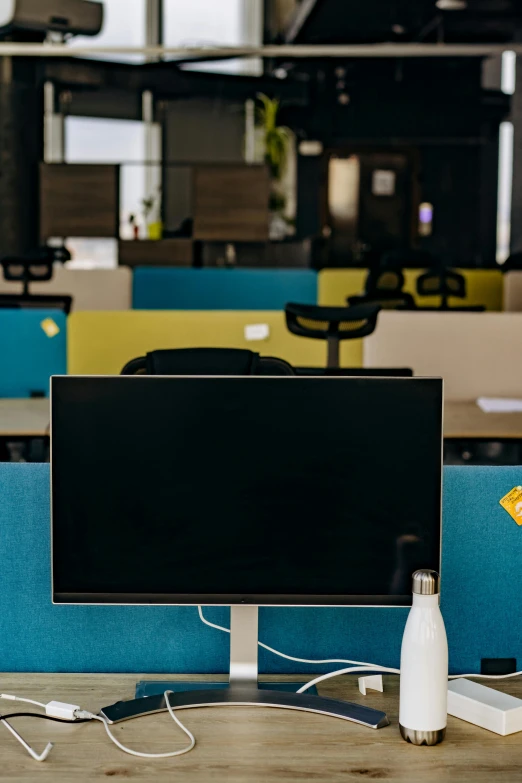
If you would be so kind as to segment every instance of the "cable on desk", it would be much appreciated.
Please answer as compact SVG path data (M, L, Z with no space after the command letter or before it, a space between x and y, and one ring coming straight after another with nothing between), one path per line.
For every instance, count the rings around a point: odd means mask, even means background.
M77 719L73 721L58 718L47 715L36 713L28 713L21 712L17 713L12 713L4 715L0 713L0 719L7 720L18 718L36 718L71 725L91 722L92 718L87 718Z
M96 720L103 723L107 734L110 740L121 750L127 754L142 758L154 759L169 758L183 755L189 752L195 747L196 741L194 735L181 722L177 717L170 703L170 695L174 695L172 691L165 691L164 695L166 704L171 717L190 740L189 745L180 750L172 752L154 754L135 751L125 746L117 740L110 730L108 721L105 717L80 710L77 713L79 717L89 720Z

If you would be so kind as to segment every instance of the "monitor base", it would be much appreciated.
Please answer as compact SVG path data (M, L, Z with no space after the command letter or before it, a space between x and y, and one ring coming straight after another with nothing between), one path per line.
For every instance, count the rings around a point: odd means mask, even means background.
M140 681L136 684L135 699L153 696L162 696L168 689L175 693L188 691L215 690L222 690L230 687L230 683L224 680L222 681L191 682L187 681ZM258 682L257 687L260 690L272 690L287 693L296 693L301 687L305 685L305 681L300 682ZM318 694L316 686L312 686L307 693L311 695L317 696Z
M172 694L169 700L173 710L220 706L243 706L287 709L321 714L342 719L363 725L370 728L377 729L390 725L385 713L362 705L324 697L272 689L266 690L248 685L232 685L228 687L203 690L180 691ZM112 724L167 710L164 694L117 703L102 709L101 714ZM174 683L165 683L170 689Z

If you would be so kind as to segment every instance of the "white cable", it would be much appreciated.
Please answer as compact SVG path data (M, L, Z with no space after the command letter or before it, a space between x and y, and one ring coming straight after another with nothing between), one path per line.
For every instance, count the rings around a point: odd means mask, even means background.
M181 722L177 717L170 703L169 696L174 693L171 691L166 691L164 695L166 704L171 717L190 740L190 744L186 747L178 751L172 752L154 754L135 751L126 747L117 740L110 730L108 721L105 717L79 710L76 717L96 720L103 723L107 734L110 739L119 749L128 754L136 757L152 759L170 758L188 753L195 747L196 741L194 736Z
M38 706L44 709L46 708L46 705L40 702L25 698L19 697L13 695L7 694L0 694L0 699L6 700L23 702Z
M41 762L45 761L53 747L53 744L49 742L41 754L37 754L32 748L14 728L4 719L0 719L0 723L2 723L20 743L24 747L34 760Z
M475 674L465 674L449 675L448 679L467 678L493 679L507 679L513 677L522 675L522 671L518 671L518 672L501 675Z
M376 666L361 666L359 667L351 667L322 675L312 680L300 688L296 693L303 693L320 682L337 676L354 672L367 671L376 671ZM381 667L379 671L394 674L400 674L400 670L397 669Z
M354 665L357 668L343 669L329 673L313 680L297 693L303 692L322 680L355 671L365 671L372 670L386 673L401 674L399 669L391 668L380 665L363 662L341 659L312 660L293 657L276 650L261 642L257 642L259 646L278 656L295 662L311 664L321 664L346 663ZM470 677L484 679L507 679L513 677L522 675L522 671L503 675L469 674L448 675L448 679L466 678ZM202 607L198 605L198 610L199 616L203 623L210 627L230 634L230 629L211 622L204 617Z
M326 664L345 663L357 666L366 667L370 667L375 670L387 672L387 667L381 666L359 661L344 659L334 659L312 660L294 657L281 652L259 641L257 645L278 656L294 662L318 665ZM230 629L213 623L206 619L203 614L202 607L198 605L198 613L203 623L210 627L230 634Z

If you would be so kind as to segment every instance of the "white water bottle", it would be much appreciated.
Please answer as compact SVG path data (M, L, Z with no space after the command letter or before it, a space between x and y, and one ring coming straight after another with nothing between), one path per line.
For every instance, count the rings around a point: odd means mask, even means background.
M399 719L401 735L407 741L417 745L436 745L444 740L447 722L448 648L445 627L439 606L440 580L436 571L420 570L413 573L413 602L403 636L401 652L400 677L400 712Z

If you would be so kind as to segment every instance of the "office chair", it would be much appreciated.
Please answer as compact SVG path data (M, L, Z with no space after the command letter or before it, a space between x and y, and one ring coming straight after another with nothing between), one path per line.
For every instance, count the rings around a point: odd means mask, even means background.
M57 309L69 314L71 310L73 300L71 296L61 295L31 294L29 286L31 282L47 282L51 280L53 275L54 249L50 248L44 251L31 257L24 258L8 257L2 259L0 263L2 267L5 280L11 282L21 282L23 287L23 294L0 294L0 309Z
M351 296L346 300L349 306L372 303L379 304L382 309L391 309L412 310L416 307L415 301L412 295L403 291L404 281L404 274L400 269L391 267L387 268L383 267L369 272L366 282L364 294Z
M215 348L196 348L188 349L157 350L129 362L121 371L121 375L160 375L177 376L185 375L210 376L217 375L240 376L250 375L257 376L294 376L295 372L289 363L283 360L271 357L262 357L258 354L247 350Z
M352 307L324 307L291 303L285 309L287 327L290 332L296 335L316 339L323 339L327 341L327 367L331 369L339 367L340 341L344 340L361 338L370 335L376 328L378 314L382 308L377 304L363 304Z
M417 280L417 292L420 297L425 296L440 296L441 300L438 308L420 308L425 310L429 310L433 309L445 311L451 310L453 311L484 312L485 306L466 306L450 307L448 303L449 296L464 299L466 295L466 281L464 276L452 269L441 267L429 271L419 276Z

